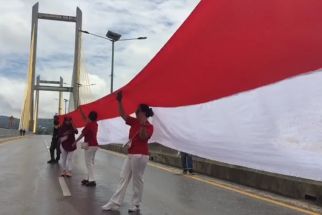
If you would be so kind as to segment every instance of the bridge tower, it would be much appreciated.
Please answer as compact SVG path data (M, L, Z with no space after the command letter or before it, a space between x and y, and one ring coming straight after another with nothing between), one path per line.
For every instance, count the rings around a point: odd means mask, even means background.
M81 10L77 6L76 12L76 16L71 16L61 15L42 13L39 12L39 3L36 3L32 9L31 39L30 48L29 66L28 73L27 88L25 92L25 100L23 106L20 123L20 128L25 128L31 131L36 132L36 128L38 117L38 105L35 101L35 90L37 94L37 100L39 97L39 90L43 90L56 91L60 92L60 99L62 92L71 92L70 104L70 110L76 109L79 105L80 102L79 95L80 69L81 34L80 30L82 29L82 14ZM71 87L67 88L61 85L57 87L43 86L38 86L41 82L39 78L38 83L39 84L35 84L36 80L35 78L36 70L35 72L36 65L37 45L38 23L38 19L43 19L56 21L71 22L75 22L75 38L74 61L74 65L73 70ZM54 82L52 81L47 81L47 83ZM36 114L35 109L37 112Z

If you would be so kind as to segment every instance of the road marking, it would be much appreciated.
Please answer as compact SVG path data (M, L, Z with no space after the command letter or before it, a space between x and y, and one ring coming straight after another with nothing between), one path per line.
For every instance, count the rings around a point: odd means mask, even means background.
M47 144L47 140L46 143L45 142L47 150L49 151L51 150L49 150L50 148L51 147Z
M43 139L43 141L44 145L48 152L49 151L51 150L49 150L50 148L50 147L46 139Z
M238 193L245 196L258 200L290 209L306 214L313 215L319 215L319 213L306 209L292 205L264 196L256 194L228 185L216 182L216 181L208 179L204 179L197 176L189 175L185 175L185 177L214 186L223 189ZM149 166L172 173L177 173L176 169L175 168L167 167L158 164L154 162L149 162L148 165ZM102 150L110 154L112 154L121 157L126 157L126 155L111 151L106 150Z
M0 138L0 144L3 145L8 144L15 141L22 139L24 137L18 136L16 137L12 137L4 138Z
M66 196L71 196L71 193L68 187L64 178L65 177L58 177L60 186L62 190L63 194L63 196L68 197Z
M317 215L318 215L318 213L302 208L285 203L281 202L277 200L259 195L248 192L237 188L231 187L227 185L221 184L214 181L200 178L196 176L189 176L189 175L185 177L188 177L198 181L212 185L223 189L238 193L242 195L246 196L259 200L267 202L273 204L281 206L287 208L304 213L304 214Z

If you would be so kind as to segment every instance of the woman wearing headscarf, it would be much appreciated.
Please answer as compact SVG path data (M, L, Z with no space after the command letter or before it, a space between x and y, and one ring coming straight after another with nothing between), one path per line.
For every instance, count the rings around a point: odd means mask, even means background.
M68 117L65 117L62 125L60 129L59 130L59 134L58 134L60 145L62 161L62 166L63 170L61 174L61 176L65 176L70 177L72 176L71 169L72 171L72 165L73 153L76 149L76 145L74 145L75 139L75 134L79 133L78 132L77 129L75 129L72 123L72 118Z

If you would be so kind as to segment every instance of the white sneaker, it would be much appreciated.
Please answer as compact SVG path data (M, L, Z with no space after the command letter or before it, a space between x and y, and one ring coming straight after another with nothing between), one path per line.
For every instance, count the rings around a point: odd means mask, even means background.
M108 202L108 203L103 206L102 205L102 210L107 211L118 211L120 207L120 206L114 203L110 202Z
M137 205L133 205L135 206L130 207L128 211L129 212L135 212L140 211L140 207Z

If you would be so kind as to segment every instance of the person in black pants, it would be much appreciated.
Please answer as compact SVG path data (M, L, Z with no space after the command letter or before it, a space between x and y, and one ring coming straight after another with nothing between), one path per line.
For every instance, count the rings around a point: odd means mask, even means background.
M193 166L192 155L189 154L184 152L180 152L182 165L183 170L183 174L187 174L188 171L191 174L193 174Z
M51 158L47 163L51 164L58 163L58 162L60 158L61 150L60 152L60 147L58 141L59 122L58 116L55 116L54 119L54 126L52 139L50 149L50 156ZM56 160L55 157L55 149L56 151Z

